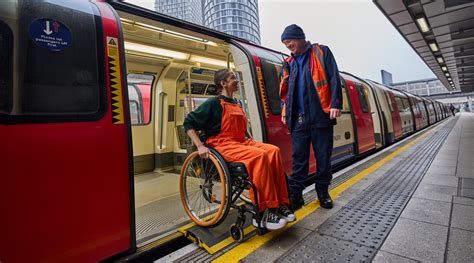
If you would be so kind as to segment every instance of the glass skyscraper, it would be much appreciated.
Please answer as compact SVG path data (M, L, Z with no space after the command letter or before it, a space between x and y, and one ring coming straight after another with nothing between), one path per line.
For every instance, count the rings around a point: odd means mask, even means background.
M260 44L259 16L258 13L258 0L203 0L203 4L204 26L232 35L246 39L255 44Z
M258 8L258 0L155 0L155 11L197 24L232 35L249 40L252 43L260 45L260 34Z
M155 0L155 10L160 13L175 17L179 19L187 21L199 25L203 25L202 0Z

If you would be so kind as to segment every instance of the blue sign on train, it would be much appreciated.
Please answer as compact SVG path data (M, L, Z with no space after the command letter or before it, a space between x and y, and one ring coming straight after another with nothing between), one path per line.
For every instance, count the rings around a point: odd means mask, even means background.
M70 30L66 26L60 22L52 19L45 19L36 20L30 24L29 29L29 34L30 38L34 43L40 47L47 49L51 51L61 51L68 47L72 43L72 38Z

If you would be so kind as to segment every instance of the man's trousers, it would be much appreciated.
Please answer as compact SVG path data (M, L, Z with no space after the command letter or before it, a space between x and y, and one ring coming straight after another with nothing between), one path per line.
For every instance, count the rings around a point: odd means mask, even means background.
M313 146L314 156L315 154L317 168L315 184L317 189L327 189L331 182L332 178L331 163L331 159L333 144L333 126L321 128L316 128L303 116L295 119L293 131L291 135L292 145L293 174L288 177L288 181L290 190L290 195L301 195L301 193L305 187L305 183L308 178L308 171L311 145Z

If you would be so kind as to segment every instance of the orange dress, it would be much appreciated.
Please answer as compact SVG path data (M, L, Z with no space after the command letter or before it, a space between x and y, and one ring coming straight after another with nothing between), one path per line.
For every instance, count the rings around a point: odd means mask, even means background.
M274 145L257 142L245 137L245 132L247 129L247 119L241 105L227 102L220 98L220 102L223 110L222 115L221 129L220 133L207 139L206 144L214 148L222 155L227 162L239 162L244 163L249 174L250 181L256 186L259 204L259 210L263 211L268 208L277 208L281 205L289 205L288 191L280 149ZM250 194L254 203L252 190Z

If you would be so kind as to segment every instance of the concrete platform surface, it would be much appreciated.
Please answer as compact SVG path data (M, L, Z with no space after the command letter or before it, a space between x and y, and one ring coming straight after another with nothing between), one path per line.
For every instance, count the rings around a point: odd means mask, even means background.
M453 125L439 144L433 156L417 156L419 162L431 158L427 164L405 165L414 156L423 143L414 145L391 160L365 178L335 197L335 207L330 210L319 208L290 228L281 233L277 238L260 247L240 261L249 262L370 262L474 262L474 113L462 113L433 129L432 134L442 131L444 125ZM370 241L370 233L379 233L385 226L390 233L383 236L379 243ZM394 173L395 169L400 173L422 173L418 178L405 178L401 175L390 179L384 178ZM383 181L391 186L377 187ZM400 211L396 210L397 205L403 205ZM393 219L393 223L383 224ZM349 225L343 223L350 220ZM366 203L371 203L367 209Z

